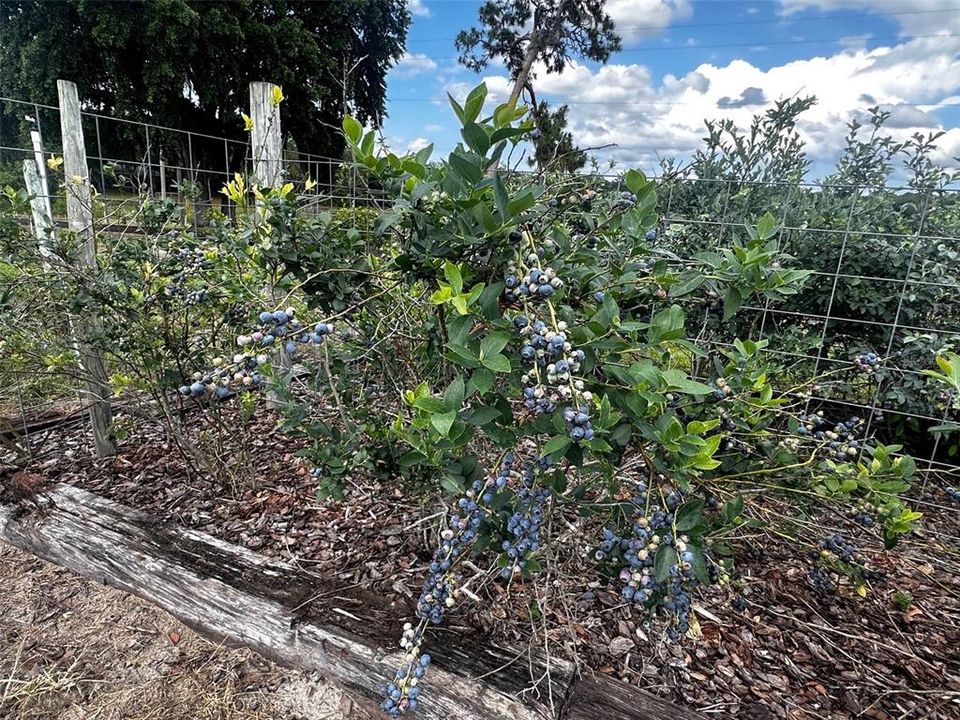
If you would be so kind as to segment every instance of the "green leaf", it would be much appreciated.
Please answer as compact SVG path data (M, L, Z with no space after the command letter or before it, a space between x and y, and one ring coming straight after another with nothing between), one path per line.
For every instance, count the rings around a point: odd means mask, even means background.
M448 285L444 285L432 293L430 299L432 304L439 305L448 301L452 296L452 288Z
M702 500L695 500L683 504L678 510L675 517L675 526L677 531L684 532L694 529L701 522L704 503Z
M421 165L425 165L432 154L435 145L431 142L430 144L422 148L414 154L414 160Z
M502 416L501 411L493 407L481 407L472 411L466 420L472 425L481 426L486 424Z
M483 366L497 373L510 373L512 368L508 358L501 354L493 354L495 355L484 356L481 360Z
M448 95L448 99L451 106L459 121L462 123L464 122L464 109L454 98L449 92Z
M564 450L572 444L572 439L566 434L552 437L542 448L542 455L548 456Z
M521 128L509 127L503 127L494 131L490 138L491 144L495 144L504 140L519 136L527 132Z
M764 241L772 237L778 229L776 220L772 214L768 211L759 219L756 225L757 236Z
M471 122L465 125L461 130L461 134L469 147L480 156L485 156L490 146L490 140L483 128L475 123Z
M493 386L495 377L492 372L485 368L478 368L472 375L468 383L467 389L470 394L475 390L482 394L489 392Z
M689 270L679 275L676 283L671 284L669 294L672 297L681 297L689 294L701 286L707 279L696 270Z
M401 468L408 468L424 462L428 459L424 454L418 451L410 451L399 458L399 464Z
M502 224L506 224L511 218L509 207L509 195L503 181L501 174L497 172L493 176L494 196L498 212L499 212Z
M655 558L654 569L654 573L656 581L662 581L668 578L670 573L670 568L678 563L678 556L676 550L671 546L665 545L661 545L657 551Z
M342 124L345 135L349 140L355 144L359 143L362 132L362 126L356 119L349 115L345 115Z
M455 173L471 186L475 186L483 177L483 172L481 168L455 152L452 152L448 159L449 164Z
M510 340L510 333L503 331L494 331L485 336L481 341L481 350L482 356L488 356L500 353Z
M463 485L455 479L449 475L444 475L441 479L441 484L444 489L453 494L461 494L463 491Z
M536 202L536 194L529 189L512 199L508 206L508 215L512 218L516 216L533 206Z
M412 402L413 407L432 414L445 412L449 409L444 401L430 395L426 395L415 398Z
M742 496L736 496L723 505L721 513L723 519L726 524L733 524L743 511L744 505L744 500Z
M684 315L680 305L673 305L655 315L648 331L648 341L652 344L657 344L661 342L683 338L684 334Z
M723 316L724 321L729 320L739 309L742 302L742 298L739 290L732 286L727 289L724 299Z
M640 170L632 169L625 174L624 179L626 185L631 192L639 195L641 191L647 183L647 180L644 174Z
M363 135L360 145L361 151L366 158L372 155L375 139L373 130Z
M475 122L483 106L487 93L487 88L484 82L474 88L468 95L465 101L461 122L465 124Z
M434 427L443 437L447 437L457 417L457 413L454 409L448 412L432 414L430 418L431 423Z
M692 395L707 395L713 392L713 388L705 384L689 379L682 370L673 369L662 372L663 379L667 381L669 390Z
M458 375L454 379L448 386L444 392L443 400L447 410L458 410L462 404L465 396L465 385L462 376Z
M376 235L381 235L387 231L392 226L398 222L402 217L400 213L395 211L387 211L380 215L377 219L374 226L374 231Z
M452 290L453 294L457 295L461 294L463 287L463 282L462 275L458 266L450 261L446 261L443 268L444 275Z

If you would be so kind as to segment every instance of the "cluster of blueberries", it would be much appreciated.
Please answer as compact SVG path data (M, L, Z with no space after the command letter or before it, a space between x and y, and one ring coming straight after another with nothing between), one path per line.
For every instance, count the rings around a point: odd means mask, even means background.
M945 487L945 491L950 499L955 502L960 502L960 490L951 486Z
M521 277L512 272L505 277L505 299L509 302L516 302L524 298L548 298L554 295L556 291L563 287L563 282L554 269L550 267L543 269L534 266L529 272ZM539 261L539 257L532 252L528 260L532 264Z
M857 370L866 374L871 374L875 371L875 367L879 361L879 359L876 353L870 352L859 354L853 358L853 362Z
M865 424L862 418L854 416L831 427L830 423L825 419L823 411L816 412L799 418L800 423L797 429L797 435L801 438L811 437L816 440L826 443L826 450L829 458L839 461L847 461L858 456L862 450L862 442L858 437ZM788 438L780 442L781 446L797 449L800 443L800 438Z
M317 323L311 330L294 317L296 312L293 307L285 310L264 311L259 314L260 327L248 335L237 336L237 345L243 349L228 360L222 357L213 358L213 371L193 374L191 383L180 386L180 395L198 397L210 394L219 399L225 399L232 394L234 385L255 388L264 385L264 379L260 369L271 361L269 353L274 352L283 338L287 338L285 345L286 352L293 354L299 344L320 344L334 331L330 323Z
M591 424L589 413L589 407L586 405L582 405L576 409L569 407L565 408L563 413L564 419L567 425L569 436L575 443L584 440L588 441L593 439L595 434Z
M836 583L829 571L828 563L839 561L848 566L853 566L854 574L858 575L864 579L876 579L880 574L865 567L852 544L841 534L837 533L821 541L819 553L813 555L815 563L808 575L808 579L812 588L819 594L832 594L836 589Z
M189 291L184 297L184 303L188 305L202 304L211 296L207 289L198 289L200 290Z
M164 288L163 293L170 298L182 298L187 305L192 305L206 301L211 295L206 289L190 291L187 290L187 282L191 276L196 274L203 270L211 268L213 264L206 259L204 251L199 248L181 248L176 254L167 259L180 269L173 277L172 281Z
M287 308L286 310L264 311L259 314L260 327L250 334L237 336L237 345L243 348L270 348L284 341L284 348L290 355L295 352L299 344L320 344L335 330L331 324L322 322L316 323L312 330L295 317L295 308Z
M828 572L821 565L815 565L808 574L808 580L813 590L819 594L824 595L830 594L834 591L836 586L834 580Z
M389 683L384 690L384 699L379 707L392 717L398 717L401 713L417 711L420 691L419 684L431 662L431 657L428 653L420 654L423 630L420 626L414 628L411 623L405 623L400 643L401 647L405 652L403 659L393 682Z
M268 362L269 358L264 355L254 356L239 354L234 356L232 363L228 363L221 357L214 358L213 363L214 369L207 373L193 373L191 384L185 384L179 387L179 393L183 396L201 397L209 394L221 400L228 398L233 392L231 387L235 382L246 387L262 387L264 379L258 368Z
M659 607L667 611L671 622L666 635L675 641L690 630L691 597L688 589L698 583L693 568L695 557L686 534L675 538L672 531L675 511L684 498L681 490L671 490L664 498L665 509L660 503L660 494L643 482L636 485L636 494L632 501L636 510L630 538L620 537L610 528L604 529L602 541L594 556L599 561L618 558L624 563L618 577L624 584L622 594L627 601L636 605L651 607L655 599L659 601ZM657 554L663 546L673 546L678 561L670 567L668 577L660 582L655 578L654 570ZM654 507L648 514L646 507Z
M441 532L440 543L435 551L417 605L417 612L420 620L415 628L411 623L405 623L400 644L405 653L394 680L384 688L381 708L393 717L417 708L420 690L418 685L431 661L428 654L420 654L425 629L428 624L439 624L446 610L455 605L460 593L458 587L461 577L452 571L456 559L471 546L487 513L478 501L485 502L492 501L492 489L478 479L458 502L459 513L450 517L447 527ZM513 461L511 453L506 470L501 469L501 474L509 475L509 468Z
M615 207L622 208L626 208L635 206L637 201L637 196L628 190L626 190L621 192L619 200L615 203Z
M873 504L863 500L859 500L855 506L847 515L854 521L865 527L874 527L877 523L876 515L879 509Z
M418 622L416 626L410 623L405 624L400 642L404 657L393 681L384 688L381 708L393 717L417 708L420 693L419 684L430 662L430 655L421 653L425 629L431 624L439 624L446 610L455 605L461 593L460 586L461 576L454 572L454 563L473 543L497 491L508 487L512 480L519 480L520 486L516 494L516 504L507 526L512 538L504 541L502 547L508 562L500 574L506 579L523 570L530 555L539 549L539 530L544 518L544 506L550 496L549 491L535 487L536 470L549 467L549 458L541 458L535 463L526 460L519 468L516 453L506 452L493 482L474 481L468 491L457 502L458 513L450 517L447 527L441 532L439 545L435 551L417 606Z
M821 541L822 555L830 553L846 563L850 563L854 561L856 553L853 545L840 534L835 534Z
M718 399L723 399L733 394L733 390L729 385L724 378L720 377L715 382L715 388L713 392L714 396Z
M441 541L435 552L417 604L417 612L421 618L434 624L439 624L446 609L455 605L458 596L457 585L460 578L450 572L457 557L467 550L476 538L478 529L487 514L479 502L487 493L485 484L478 479L457 504L460 513L450 517L448 527L441 532Z
M583 380L574 379L573 375L579 371L586 356L582 350L574 349L566 334L567 326L564 321L558 321L556 330L550 330L542 320L535 319L531 322L524 314L513 318L513 325L519 332L523 340L520 352L521 362L530 368L523 375L521 379L524 384L523 401L525 407L540 414L552 413L559 403L572 397L574 390L585 394L586 400L592 397L584 388Z
M509 579L525 568L528 557L540 548L540 530L544 517L544 507L550 498L550 490L536 487L534 483L536 474L532 463L526 462L521 472L521 488L517 491L514 511L507 521L507 530L512 537L504 540L501 547L506 556L506 564L501 571L501 576L505 579ZM509 475L512 470L512 458L511 465L502 467L496 484ZM549 461L546 457L539 461L541 468L545 468Z

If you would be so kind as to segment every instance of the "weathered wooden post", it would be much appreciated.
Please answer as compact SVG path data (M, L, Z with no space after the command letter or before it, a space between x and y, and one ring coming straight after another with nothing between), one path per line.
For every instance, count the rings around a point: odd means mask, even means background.
M250 117L252 121L251 138L251 145L253 165L253 176L250 182L265 187L277 187L282 181L283 176L282 157L282 140L279 103L275 100L274 91L280 87L268 82L251 82L250 87Z
M28 158L23 160L23 172L26 191L31 197L30 201L32 224L39 251L42 257L47 259L51 256L50 244L53 239L53 222L49 212L44 184L34 159Z
M81 122L81 115L76 85L71 81L57 80L59 100L69 230L79 238L79 269L81 274L86 274L85 280L92 281L96 273L96 241L93 225L92 196ZM97 457L108 457L116 454L116 447L112 435L112 414L110 400L109 378L103 354L96 346L97 339L102 336L102 324L96 312L88 311L73 318L80 364L85 376L87 407L91 421Z
M284 170L283 166L280 109L277 97L280 89L275 84L263 81L250 83L250 117L252 121L251 135L252 175L249 184L267 188L279 187L283 181ZM282 374L288 374L291 367L291 359L281 344L277 356L277 370ZM275 407L280 406L280 400L276 392L270 391L268 395L268 406ZM268 288L274 305L280 300L275 287ZM262 221L262 208L256 208L258 222Z
M45 205L47 215L52 219L52 206L48 183L45 160L44 158L42 138L39 128L30 132L32 146L33 146L36 165L40 181L41 191L40 195ZM37 127L40 127L38 110L34 119Z

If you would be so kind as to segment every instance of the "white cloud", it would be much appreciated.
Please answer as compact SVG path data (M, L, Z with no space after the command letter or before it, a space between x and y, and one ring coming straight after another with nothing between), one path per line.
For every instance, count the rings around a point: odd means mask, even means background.
M902 33L912 35L922 35L960 32L960 7L955 0L914 0L910 3L905 3L900 0L780 0L782 15L789 16L807 10L817 10L822 12L843 11L861 11L883 16L887 16L898 24Z
M395 154L402 155L416 152L431 144L431 141L425 138L417 137L409 141L405 137L390 135L384 139L386 147Z
M395 66L394 70L400 77L412 77L424 73L436 70L438 66L436 62L425 54L405 52L398 64Z
M606 0L605 9L612 19L625 44L628 45L638 40L659 35L677 19L690 17L693 12L692 2L688 0Z
M408 4L408 8L411 14L415 16L426 17L430 17L432 13L428 7L423 2L423 0L410 0Z
M419 137L410 141L407 145L405 152L412 153L416 152L426 147L431 144L431 141L425 138Z
M797 128L806 141L809 155L821 167L834 162L843 146L847 122L875 104L893 111L888 132L900 141L915 133L942 129L933 113L940 103L955 104L960 93L960 37L912 38L892 47L842 49L832 56L810 58L762 69L741 58L721 66L706 62L680 78L669 74L657 81L646 66L638 64L610 64L595 69L573 62L560 74L537 73L538 97L570 105L570 128L580 147L596 147L616 142L618 148L597 153L654 170L659 155L687 156L702 143L704 119L728 118L741 128L747 128L755 114L761 113L777 99L814 94L819 102L802 116ZM939 142L938 158L948 163L951 157L960 153L960 128L953 128ZM510 87L504 76L486 77L492 97L503 99ZM460 83L448 87L461 100L472 84Z

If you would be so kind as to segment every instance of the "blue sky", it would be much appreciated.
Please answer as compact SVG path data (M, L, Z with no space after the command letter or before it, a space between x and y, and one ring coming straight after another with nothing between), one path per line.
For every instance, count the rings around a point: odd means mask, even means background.
M661 156L687 157L703 135L703 119L727 117L743 127L780 97L815 95L819 101L799 125L815 163L814 174L824 174L841 149L848 121L876 103L893 113L890 132L899 137L945 129L938 160L950 165L960 152L960 0L622 0L608 0L607 7L624 39L624 48L605 65L578 60L560 74L548 75L540 68L533 84L540 98L570 105L571 130L580 146L616 145L593 153L602 159L653 170ZM486 79L494 100L505 97L510 83L502 66L492 66L479 75L458 66L453 42L457 31L475 24L481 2L473 0L415 0L406 58L390 74L388 82L388 118L383 131L394 151L417 149L432 140L441 152L448 151L458 139L454 119L445 101L446 91L461 97L476 83Z

